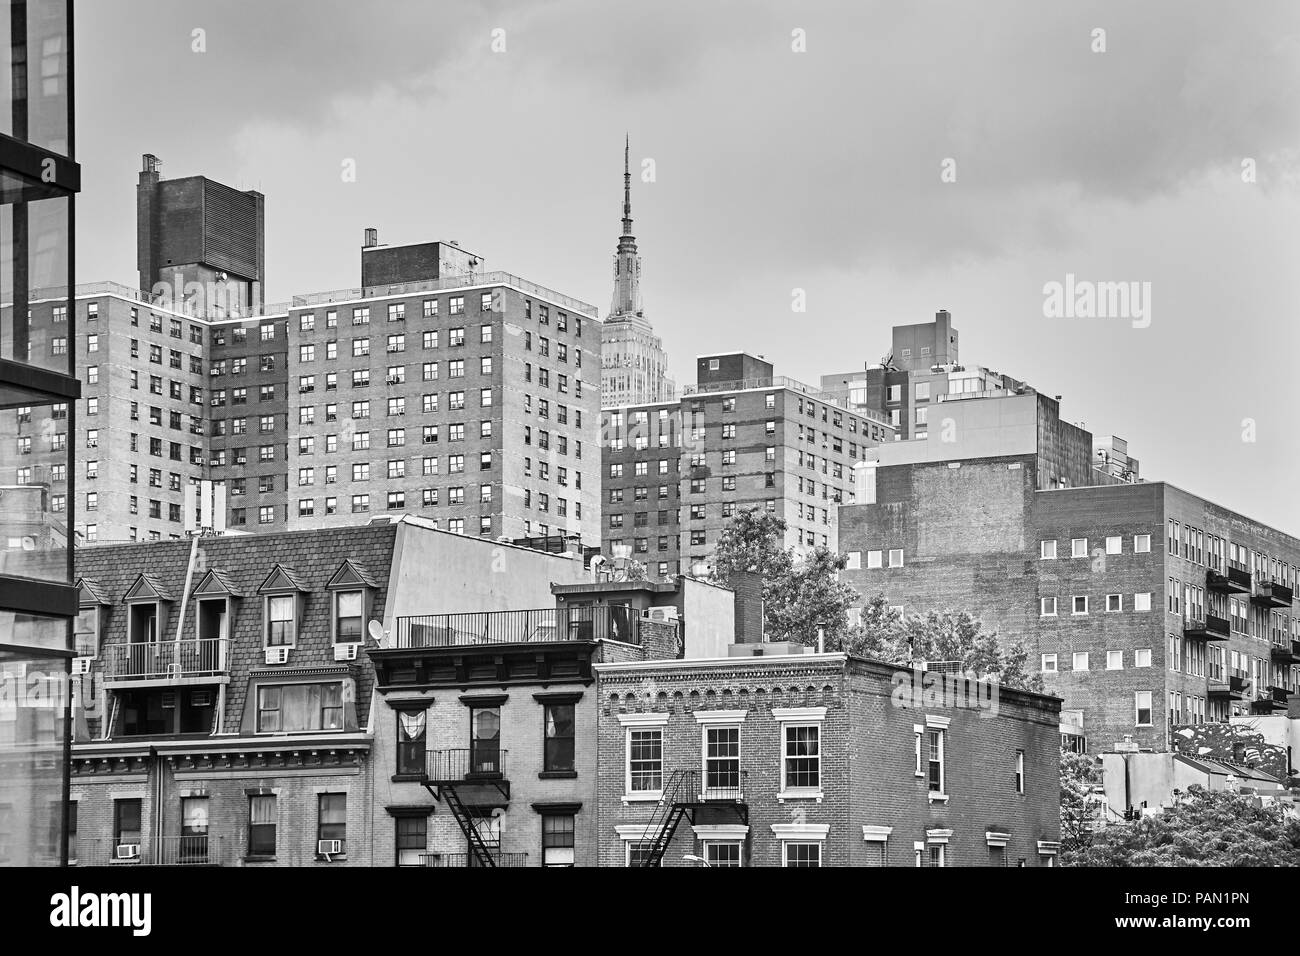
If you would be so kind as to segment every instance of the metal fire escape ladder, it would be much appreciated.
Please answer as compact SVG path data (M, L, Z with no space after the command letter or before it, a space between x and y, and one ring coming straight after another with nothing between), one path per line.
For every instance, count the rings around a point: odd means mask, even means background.
M445 796L447 805L468 840L471 854L480 866L496 867L495 860L474 819L460 798L454 785L440 788Z
M645 867L659 866L681 820L686 813L688 802L692 799L687 796L694 777L693 771L678 770L672 772L646 826L645 834L650 838L641 840L639 847L646 850L641 865Z

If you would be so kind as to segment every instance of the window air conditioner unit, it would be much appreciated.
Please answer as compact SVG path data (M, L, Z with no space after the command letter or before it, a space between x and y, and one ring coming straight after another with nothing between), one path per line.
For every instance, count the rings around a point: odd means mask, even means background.
M115 858L121 860L139 859L140 855L140 844L120 844L115 847Z
M318 840L318 854L328 857L332 855L337 855L342 853L342 840Z
M360 644L353 642L347 643L336 643L334 646L334 661L351 661L356 660Z
M645 616L649 620L662 622L678 620L678 608L671 606L665 607L654 607L650 608L646 611Z
M290 649L288 646L274 646L265 649L265 663L269 665L275 665L287 663Z
M74 659L73 664L73 675L85 675L90 673L93 657L79 657Z

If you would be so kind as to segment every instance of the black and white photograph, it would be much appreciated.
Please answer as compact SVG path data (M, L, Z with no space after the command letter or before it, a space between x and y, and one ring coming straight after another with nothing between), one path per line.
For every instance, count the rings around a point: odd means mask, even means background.
M534 902L544 926L598 874L496 874L497 869L853 869L780 884L789 900L864 895L903 914L923 899L1078 914L1081 937L1182 929L1222 947L1297 931L1275 868L1300 866L1300 483L1297 264L1300 260L1300 6L1293 0L751 0L5 0L0 9L0 880L13 888L11 931L191 942L205 906L332 908L417 926L393 900L432 889L430 919L492 941ZM713 893L712 874L623 874L626 892ZM248 939L341 940L326 922ZM568 905L618 920L614 901Z

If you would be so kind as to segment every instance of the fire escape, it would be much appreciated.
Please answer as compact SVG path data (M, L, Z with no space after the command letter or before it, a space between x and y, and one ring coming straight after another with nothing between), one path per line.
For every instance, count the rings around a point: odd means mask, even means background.
M732 817L742 824L748 825L748 809L744 795L747 771L735 771L709 775L704 790L699 789L700 772L695 770L676 770L670 774L645 830L645 836L637 845L642 852L641 867L656 867L660 865L682 819L694 826L701 811Z
M480 821L487 819L474 813L471 808L488 803L510 802L510 784L504 773L505 750L480 746L472 748L432 751L427 755L426 774L422 782L436 801L445 802L468 842L470 866L494 867L505 864L499 849L486 839Z

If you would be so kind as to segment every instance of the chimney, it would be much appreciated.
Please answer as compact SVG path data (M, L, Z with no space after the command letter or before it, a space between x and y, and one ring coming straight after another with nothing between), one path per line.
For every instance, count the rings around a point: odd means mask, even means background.
M763 618L763 595L761 574L755 572L737 572L732 575L731 583L733 592L735 631L735 644L760 644L764 641Z
M364 239L363 248L373 248L378 246L377 228L373 227L367 227L364 231Z

